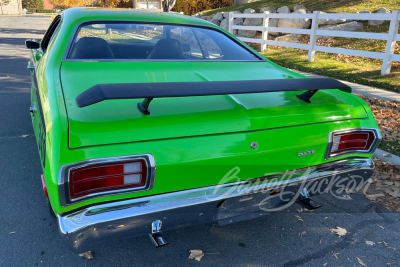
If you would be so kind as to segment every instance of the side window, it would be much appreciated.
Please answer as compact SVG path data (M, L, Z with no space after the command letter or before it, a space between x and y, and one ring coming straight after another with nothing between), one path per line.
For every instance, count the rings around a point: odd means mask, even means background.
M53 30L53 34L51 36L50 41L49 39L48 45L50 45L55 36L57 32L59 27L60 27L61 23L58 23L58 24L54 31Z
M185 27L175 27L171 29L171 38L179 41L181 45L185 58L192 59L203 59L204 57L203 52L200 46L197 38L194 34L192 29Z
M43 38L41 44L41 46L43 50L47 50L47 48L50 42L54 36L54 34L59 25L61 20L61 16L57 16L50 25Z
M198 30L195 30L195 33L200 43L202 51L203 51L205 58L210 59L219 59L223 58L222 51L218 45L213 41L210 36Z

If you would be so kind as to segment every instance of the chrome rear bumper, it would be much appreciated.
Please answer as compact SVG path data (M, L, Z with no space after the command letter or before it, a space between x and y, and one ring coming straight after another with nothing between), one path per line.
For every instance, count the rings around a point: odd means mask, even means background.
M163 231L173 229L217 221L221 224L227 224L242 220L265 215L277 208L288 204L297 199L302 188L307 188L310 196L330 190L335 190L351 182L351 184L365 185L368 178L372 175L374 166L373 161L368 158L350 158L295 171L282 179L282 174L253 180L206 187L109 203L89 207L67 215L58 215L58 223L60 232L70 248L76 252L82 252L92 249L94 243L110 238L117 239L150 234L152 222L161 219L163 226ZM273 197L271 192L279 189L289 193L282 198L277 195Z

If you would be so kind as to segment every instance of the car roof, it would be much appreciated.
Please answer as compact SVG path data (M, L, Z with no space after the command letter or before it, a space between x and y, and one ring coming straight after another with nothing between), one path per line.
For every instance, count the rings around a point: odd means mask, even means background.
M216 26L208 21L188 16L182 15L178 13L166 13L158 11L152 10L123 9L96 8L85 7L74 8L68 9L63 12L63 20L73 24L75 22L80 22L98 20L121 20L128 21L126 20L139 21L164 22L172 23L193 24L201 25Z

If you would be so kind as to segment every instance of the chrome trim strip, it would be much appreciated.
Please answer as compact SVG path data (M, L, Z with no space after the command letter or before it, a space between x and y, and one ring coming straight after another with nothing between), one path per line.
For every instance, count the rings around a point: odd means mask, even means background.
M378 146L382 138L379 129L374 128L370 128L361 127L357 128L353 128L341 130L338 130L329 132L328 139L328 144L327 149L325 155L325 160L348 154L370 154L374 152ZM332 148L333 144L333 135L335 134L348 133L355 132L358 131L372 131L374 135L374 140L372 144L371 143L371 147L368 151L362 150L355 150L347 151L331 154L330 152Z
M137 192L150 190L153 188L156 171L156 167L154 157L150 154L141 154L139 155L122 156L116 157L104 158L92 159L74 163L68 164L61 167L59 171L58 184L59 194L61 206L65 207L72 204L97 197L101 197L128 193L133 192ZM121 189L104 192L94 193L88 195L73 199L70 198L69 189L69 171L73 169L104 163L121 162L131 161L132 160L144 160L146 163L147 172L146 183L145 185L141 187Z
M226 36L246 50L257 58L253 61L233 61L229 60L209 61L204 60L200 62L264 62L268 61L259 54L253 50L248 48L246 44L238 39L234 38L215 26L211 26L200 24L176 23L156 21L132 20L117 20L110 19L106 20L90 20L84 21L80 23L76 26L72 35L69 41L65 52L63 57L63 61L93 62L93 60L81 60L69 59L68 56L70 52L72 44L76 37L80 28L86 24L94 23L98 23L100 24L110 22L123 24L122 23L140 24L138 23L149 24L153 24L174 25L192 27L204 28L216 31ZM124 62L128 61L137 62L152 62L149 60L108 60L111 62ZM177 60L151 60L157 62L171 62ZM187 60L183 61L179 61L180 62L192 62L197 60Z
M211 186L157 195L102 204L86 208L70 214L62 215L58 214L58 221L60 232L65 236L84 231L85 228L92 227L102 223L113 224L118 224L119 221L136 218L138 216L154 214L160 212L203 204L244 195L253 194L245 190L234 190L238 188L254 186L255 192L266 189L276 190L280 187L289 186L346 173L363 170L373 170L374 164L370 158L348 158L307 168L296 170L292 172L288 180L281 180L285 178L284 174L280 174L264 177L260 184L260 179L243 181L220 185ZM311 168L311 170L308 174L293 178L290 178L294 175L306 171Z

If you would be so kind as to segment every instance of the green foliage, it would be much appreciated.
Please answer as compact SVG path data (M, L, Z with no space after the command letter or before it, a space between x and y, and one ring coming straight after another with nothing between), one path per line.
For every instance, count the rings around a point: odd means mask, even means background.
M38 9L37 8L36 13L56 13L56 11L52 9Z
M225 7L233 6L234 4L233 0L177 0L175 5L172 10L172 11L179 12L184 12L185 15L192 15L205 10L220 8Z
M22 7L27 9L28 11L37 10L37 9L42 10L44 9L44 1L42 0L25 0L23 1L22 2Z
M11 0L0 0L0 6L4 6L10 3Z

